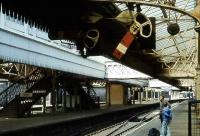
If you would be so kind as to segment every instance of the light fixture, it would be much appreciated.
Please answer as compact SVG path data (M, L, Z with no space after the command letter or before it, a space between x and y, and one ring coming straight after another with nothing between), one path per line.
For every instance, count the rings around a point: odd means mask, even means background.
M180 29L179 25L176 23L172 23L170 22L167 27L167 29L168 33L172 35L177 35L175 34L179 33Z

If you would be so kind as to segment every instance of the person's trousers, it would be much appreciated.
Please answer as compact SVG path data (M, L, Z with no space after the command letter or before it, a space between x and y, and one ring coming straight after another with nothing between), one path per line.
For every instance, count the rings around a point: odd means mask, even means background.
M165 121L162 122L161 132L161 136L171 136L170 129L167 122Z
M161 120L161 124L162 126L163 116L162 118L162 113L160 113L159 116L160 122Z

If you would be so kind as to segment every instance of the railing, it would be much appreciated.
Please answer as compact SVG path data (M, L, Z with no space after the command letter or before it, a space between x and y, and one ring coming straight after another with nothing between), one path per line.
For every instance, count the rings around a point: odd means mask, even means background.
M0 81L0 93L10 86L12 83L8 81L7 82L3 82L1 83Z
M190 100L188 103L188 136L200 136L200 100Z
M86 90L85 88L84 90L89 97L93 100L93 102L99 106L100 106L100 97L98 96L97 95L95 91L94 90L92 85L88 85Z
M36 69L33 73L32 72L29 76L22 81L25 83L15 83L10 86L6 89L0 93L0 107L4 107L16 97L16 95L18 95L22 93L23 93L29 89L38 81L43 78L44 75L42 75L39 69Z

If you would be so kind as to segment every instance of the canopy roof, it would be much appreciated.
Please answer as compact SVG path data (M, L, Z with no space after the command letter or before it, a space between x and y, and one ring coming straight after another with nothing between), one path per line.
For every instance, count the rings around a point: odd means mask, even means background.
M156 17L156 49L152 50L154 55L158 56L157 62L158 61L162 62L165 64L163 67L167 72L169 74L164 76L168 76L176 78L180 80L183 86L194 86L194 81L192 80L196 74L195 71L196 66L197 68L197 34L194 29L197 23L193 18L187 15L174 11L168 9L164 9L159 7L156 7L141 5L142 13L149 17ZM196 5L196 1L194 0L176 0L175 5L175 7L189 12L193 10ZM176 23L179 25L180 29L179 33L175 35L170 35L167 30L167 28L170 23ZM122 3L116 3L117 6L123 11L123 10L127 10L127 5Z
M199 25L189 14L185 14L184 11L188 11L186 13L193 10L196 5L196 0L157 0L159 1L151 0L140 0L138 3L144 2L151 3L155 5L161 3L161 7L157 6L153 6L150 4L139 4L141 8L141 13L142 13L149 17L156 17L156 49L149 51L143 53L155 56L156 61L163 63L162 69L167 72L157 74L164 74L162 76L168 77L181 80L182 86L194 86L194 81L193 79L196 74L195 69L197 66L197 35L194 29L195 25ZM40 0L29 1L25 0L0 0L3 5L3 11L12 16L19 18L37 26L45 30L50 27L60 28L65 29L66 27L70 27L70 25L76 26L80 23L75 23L79 20L81 16L81 11L85 11L85 12L96 9L100 12L107 17L112 17L118 15L120 11L126 10L128 6L122 2L138 2L133 0L82 0L70 1L65 5L66 1L60 0L56 1ZM180 29L179 33L175 35L170 35L167 30L167 28L170 23L176 23L179 25ZM120 10L118 10L114 7L109 5L105 3L102 3L103 6L99 8L98 3L89 5L86 4L86 1L90 1L99 2L97 1L109 2L115 4ZM180 12L176 11L171 7L177 8L183 10ZM169 6L165 4L172 4ZM167 2L173 2L171 3L165 3Z

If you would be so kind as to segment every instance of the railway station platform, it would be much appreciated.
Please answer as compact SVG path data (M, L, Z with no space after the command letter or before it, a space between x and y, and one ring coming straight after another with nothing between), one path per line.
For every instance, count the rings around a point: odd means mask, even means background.
M173 107L172 106L173 117L172 121L170 125L171 136L188 136L188 101L183 101L185 102L182 102ZM161 128L161 125L160 120L157 115L157 117L146 123L145 123L128 134L127 136L148 136L149 131L151 128L155 128L159 130L160 132Z
M139 104L122 106L113 106L108 108L102 109L91 110L81 111L77 111L65 113L60 113L48 114L40 116L36 116L24 118L0 118L0 136L36 136L45 135L58 136L71 135L75 136L87 134L87 131L92 131L93 127L100 127L98 125L104 125L105 121L109 122L110 121L116 122L124 119L126 114L131 116L142 111L155 109L159 109L159 102L148 104ZM185 136L188 134L183 131L187 131L187 102L183 102L177 106L174 110L174 117L171 126L173 136ZM154 119L154 120L138 129L131 135L138 136L147 136L149 128L155 127L159 129L160 125L159 119ZM174 128L180 126L176 124L178 123L182 124L180 129Z
M81 111L77 111L64 113L55 113L38 116L29 117L25 118L0 118L0 135L2 136L6 135L7 136L33 136L38 135L36 136L45 135L58 136L67 134L68 135L80 135L78 131L79 130L83 129L83 126L90 127L94 124L99 124L99 123L107 118L107 119L120 120L118 117L123 117L123 113L125 115L131 111L132 113L130 114L133 114L139 110L144 110L149 108L147 107L155 108L159 107L159 102L154 102L156 103L146 104L139 104L122 106L113 106L108 108L92 110ZM74 132L68 132L69 129ZM66 128L61 128L64 127Z

